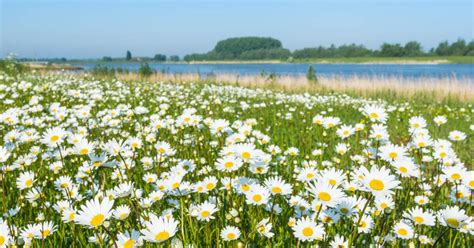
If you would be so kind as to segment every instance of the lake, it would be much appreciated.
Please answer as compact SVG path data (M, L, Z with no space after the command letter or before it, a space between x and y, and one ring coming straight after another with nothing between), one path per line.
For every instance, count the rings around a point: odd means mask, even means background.
M357 76L398 77L409 78L432 77L438 78L447 77L474 79L474 65L470 64L439 64L435 65L431 64L427 65L419 64L185 64L157 63L149 63L150 67L157 71L168 73L197 73L206 76L214 74L227 73L245 75L259 74L263 72L268 73L274 73L280 75L305 75L310 65L314 67L318 75L323 76L340 76L344 77ZM108 63L103 65L108 67L129 69L128 70L135 71L139 69L140 64L136 63ZM80 64L85 70L90 70L96 66L96 63L92 64Z

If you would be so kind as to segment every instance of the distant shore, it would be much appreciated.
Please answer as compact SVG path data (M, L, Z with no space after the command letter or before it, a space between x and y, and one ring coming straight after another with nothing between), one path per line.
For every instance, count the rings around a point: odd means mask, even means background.
M170 61L162 62L150 60L144 61L136 60L128 61L124 59L122 60L105 61L97 59L71 60L64 62L53 62L56 64L66 64L79 66L82 64L129 64L152 63L175 64L292 64L290 63L299 64L303 63L324 64L375 64L373 65L382 64L404 64L408 65L412 64L416 65L423 64L431 65L442 64L474 64L474 56L433 56L429 57L361 57L339 58L315 58L291 60L221 60L189 61Z

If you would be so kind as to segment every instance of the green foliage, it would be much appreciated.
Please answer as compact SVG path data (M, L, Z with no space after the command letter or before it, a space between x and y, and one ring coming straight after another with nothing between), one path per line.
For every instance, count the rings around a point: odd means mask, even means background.
M172 55L169 57L169 61L176 62L178 62L180 59L181 58L177 55Z
M311 82L315 82L316 83L318 81L315 69L314 68L311 64L308 68L307 74L306 75L307 79Z
M13 60L0 60L0 71L4 72L8 75L14 76L25 72L26 71L26 67L19 63Z
M142 63L139 69L139 74L143 77L147 77L151 76L154 72L152 68L150 67L148 63Z
M153 59L154 61L158 61L161 62L166 61L167 57L166 55L162 54L156 54Z
M132 59L132 55L130 51L127 51L126 54L126 60L129 61Z
M230 38L225 40L219 41L213 50L205 54L191 54L184 57L185 61L219 60L250 60L273 59L287 60L291 55L291 53L288 49L284 49L280 41L272 38L254 37L241 37L239 38Z
M450 44L446 41L439 43L439 44L436 49L433 50L437 55L442 56L469 56L474 55L474 41L472 41L468 44L466 44L466 41L462 39L458 39L457 41Z
M104 56L102 60L107 62L111 62L113 59L112 58L108 56Z

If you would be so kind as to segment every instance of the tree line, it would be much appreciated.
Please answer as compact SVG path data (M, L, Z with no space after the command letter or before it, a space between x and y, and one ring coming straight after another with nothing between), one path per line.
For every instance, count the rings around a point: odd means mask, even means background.
M216 45L210 52L201 54L196 53L184 56L185 61L225 60L283 60L300 59L323 58L365 57L405 57L428 56L474 56L474 41L467 43L464 39L459 39L452 43L446 41L442 42L436 47L429 50L425 51L420 43L416 41L410 41L405 44L395 43L383 43L379 49L369 49L363 45L351 44L338 46L334 45L327 47L322 46L316 47L299 49L292 52L290 50L283 48L282 43L274 38L250 37L241 37L239 38L232 38L220 41Z

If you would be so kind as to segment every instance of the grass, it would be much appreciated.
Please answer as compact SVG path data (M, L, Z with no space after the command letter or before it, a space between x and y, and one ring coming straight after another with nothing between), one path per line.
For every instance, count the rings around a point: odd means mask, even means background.
M349 63L361 64L359 63L374 64L474 64L474 56L424 56L420 57L362 57L340 58L297 59L290 62L285 60L256 60L244 61L234 60L212 61L193 61L187 62L183 61L177 62L161 62L164 63L168 63L172 64L176 63L215 64L264 64L287 63L326 63L330 64ZM84 60L70 60L63 63L78 65L86 63L109 64L118 64L141 63L140 61L128 61L124 59L122 60L106 61L95 59L88 59ZM150 63L157 63L159 62L147 61Z
M348 94L352 96L359 96L377 98L381 96L389 96L395 100L411 100L415 99L430 103L439 102L461 102L474 103L474 82L470 79L463 79L447 77L438 79L434 78L427 78L409 79L398 77L368 77L364 76L342 77L335 76L331 77L319 77L317 83L310 81L304 76L283 76L255 75L217 74L211 77L203 77L196 73L175 74L156 72L146 78L138 73L130 72L126 73L116 73L104 75L96 75L108 79L116 78L120 80L134 81L135 80L147 80L153 82L187 82L191 81L196 82L216 82L233 85L255 88L276 89L291 93L300 93L305 92L326 94L334 92Z
M4 217L0 223L0 237L11 237L16 246L30 243L32 247L110 247L143 243L142 247L172 247L176 246L215 247L329 247L339 237L344 238L340 245L361 247L370 244L396 247L432 245L443 247L471 247L472 233L472 184L472 155L474 147L472 124L472 103L426 102L416 94L405 100L386 93L379 95L380 99L370 99L338 93L308 93L292 88L282 92L275 84L238 86L225 83L194 82L187 74L171 82L157 82L168 75L154 75L143 79L129 73L122 78L98 78L84 74L32 73L9 75L0 72L1 120L0 127L1 209ZM418 224L418 215L406 214L416 206L423 210L425 221L433 218L433 225ZM109 199L113 201L111 206L86 208L95 198L98 205ZM392 183L399 186L387 192L379 192L380 181L375 187L373 179L381 180L383 187L390 188ZM127 214L107 214L120 206L125 208ZM433 119L439 116L446 118L446 124L437 125ZM226 233L228 227L236 227L240 232ZM53 227L45 231L44 222L52 222ZM273 177L281 178L282 182L269 183ZM405 156L413 161L397 160ZM271 225L259 225L264 219ZM427 196L424 203L418 200ZM211 207L200 205L207 202Z

